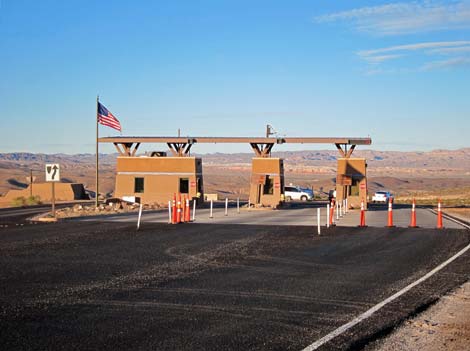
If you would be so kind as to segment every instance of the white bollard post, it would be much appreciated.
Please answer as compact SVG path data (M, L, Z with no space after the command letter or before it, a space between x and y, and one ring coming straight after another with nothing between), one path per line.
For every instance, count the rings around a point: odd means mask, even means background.
M339 208L339 216L342 217L343 216L342 211L342 203L340 203Z
M193 211L192 220L195 221L196 207L196 200L193 200Z
M248 208L249 210L251 205L250 201L250 197L248 200Z
M239 197L238 199L237 197L237 213L240 214Z
M225 216L228 216L228 198L226 198L225 201Z
M322 234L321 233L321 225L320 214L321 216L320 208L317 208L317 227L318 235Z
M328 229L330 225L330 204L327 204L327 210L326 208L327 213L326 211L327 215L326 226Z
M345 213L348 213L348 198L346 198L345 201Z
M213 201L211 198L210 205L210 218L213 218Z
M142 212L142 208L143 206L141 202L139 209L138 218L137 226L137 230L141 229L140 228L140 225Z
M338 222L339 220L339 214L340 216L339 209L339 202L340 201L336 202L336 218Z
M171 208L171 201L168 201L168 224L171 224L172 223L171 219L172 215Z

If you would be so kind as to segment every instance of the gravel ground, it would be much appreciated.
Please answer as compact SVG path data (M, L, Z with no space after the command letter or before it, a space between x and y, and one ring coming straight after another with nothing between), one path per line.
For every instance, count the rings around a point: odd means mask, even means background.
M365 348L366 351L426 350L427 351L461 351L470 349L470 282L468 282L451 293L443 297L434 305L414 318L407 321L389 336L384 339L372 344Z

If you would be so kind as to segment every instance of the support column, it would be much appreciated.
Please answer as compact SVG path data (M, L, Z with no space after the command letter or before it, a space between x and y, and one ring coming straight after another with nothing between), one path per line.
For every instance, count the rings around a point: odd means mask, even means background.
M114 145L120 156L126 156L131 157L135 156L136 153L141 143L131 143L114 143Z
M258 144L260 143L250 143L251 146L257 157L264 158L270 157L272 148L273 148L274 144L275 143Z
M167 143L168 146L171 152L174 157L185 157L190 156L190 152L191 148L194 143L194 140L190 139L187 140L189 141L182 143Z

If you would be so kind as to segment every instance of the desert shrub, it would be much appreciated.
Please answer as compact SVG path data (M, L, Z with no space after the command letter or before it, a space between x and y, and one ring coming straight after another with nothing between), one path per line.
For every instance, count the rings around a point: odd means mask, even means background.
M42 204L42 202L40 198L41 197L37 195L35 196L29 196L25 201L27 206L37 205Z
M23 197L17 197L12 200L12 206L16 207L23 206L25 205L26 201L27 200Z
M12 206L16 207L25 206L30 206L35 205L42 204L42 203L39 196L30 196L26 198L22 196L14 199L13 198L12 205Z

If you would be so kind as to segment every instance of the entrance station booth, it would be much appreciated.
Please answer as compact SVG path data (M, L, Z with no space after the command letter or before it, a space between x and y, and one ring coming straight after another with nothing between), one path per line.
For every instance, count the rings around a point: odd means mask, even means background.
M119 156L117 160L116 175L115 196L121 198L139 198L141 203L151 203L168 204L168 201L173 199L173 194L178 193L185 195L189 195L190 198L203 199L203 191L202 162L200 158L190 157L168 157L162 156L146 157L148 156L133 157Z
M349 208L360 208L362 200L366 210L367 206L367 181L366 172L367 164L365 158L339 158L337 162L337 172L336 191L337 201L342 201L343 199L347 199Z
M250 186L250 195L249 199L251 204L257 206L276 207L281 203L284 186L284 173L283 160L279 158L252 158L252 170Z

